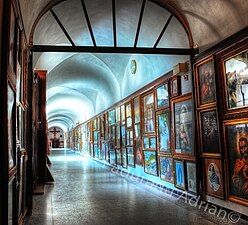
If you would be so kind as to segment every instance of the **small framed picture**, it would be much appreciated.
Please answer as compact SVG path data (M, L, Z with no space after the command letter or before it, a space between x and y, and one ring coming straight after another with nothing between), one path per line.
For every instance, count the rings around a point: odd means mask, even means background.
M223 176L221 159L212 159L206 158L204 159L205 173L205 190L207 194L223 199L224 199L224 187Z
M175 182L174 183L176 187L181 189L185 190L185 178L184 161L182 160L176 160L178 159L174 160L175 177L174 180Z
M169 107L169 98L168 85L168 81L165 81L167 82L161 85L156 88L156 108L159 109L160 109L164 107Z
M173 161L172 157L162 156L160 154L159 159L159 167L160 177L161 179L171 183L174 183L173 165Z
M181 84L180 80L181 81L179 76L173 76L170 80L170 93L171 97L179 96L181 93Z
M154 102L154 96L153 92L149 92L149 93L144 95L142 99L143 101L143 133L155 133L155 119Z
M158 175L157 162L157 156L156 151L143 151L144 157L144 171L149 174L157 176Z
M195 162L191 162L187 161L186 164L187 181L187 190L191 192L196 194L197 192L197 187L196 170L196 166Z

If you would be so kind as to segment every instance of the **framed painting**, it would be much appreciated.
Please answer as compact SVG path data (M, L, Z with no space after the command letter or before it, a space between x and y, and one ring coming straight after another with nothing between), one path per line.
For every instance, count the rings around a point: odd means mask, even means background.
M116 118L115 122L118 123L120 123L121 117L120 111L120 107L116 107L116 111L115 115L116 113Z
M220 155L220 141L218 121L217 116L217 112L215 108L211 108L209 109L205 109L198 112L199 123L200 133L199 131L200 139L199 137L200 142L201 154L206 156L209 155Z
M116 144L115 141L115 134L116 130L115 132L115 126L111 126L110 128L109 126L109 138L108 142L109 150L114 150Z
M144 172L149 174L157 176L158 175L157 162L157 158L156 151L143 151L144 157Z
M169 107L169 96L168 85L168 81L165 82L165 83L161 85L156 88L156 108L159 109L163 108L164 107Z
M8 110L7 108L8 116L7 114L8 121L7 126L8 124L8 152L9 170L11 174L9 175L12 175L12 172L15 167L16 163L15 162L15 139L15 116L16 112L15 107L15 95L14 91L10 85L9 83L8 86L7 92L8 104Z
M246 42L246 47L244 48L238 49L230 53L226 56L224 56L221 60L222 70L224 78L225 83L224 88L225 86L226 103L227 111L234 110L234 109L247 108L248 104L248 67L247 69L248 61L248 45Z
M110 126L114 124L115 124L116 120L116 116L115 112L116 112L114 108L113 110L109 111L108 114L108 123L109 121L108 125Z
M12 3L11 5L10 14L11 12L10 18L9 33L10 31L9 40L9 65L11 69L11 74L15 74L16 60L16 50L17 46L15 42L17 33L16 25L17 26L16 22L16 18L14 8Z
M133 101L135 102L133 102L134 104L134 123L139 123L140 121L140 99L138 95L137 97L135 97Z
M174 183L174 179L173 166L173 159L171 157L163 156L160 155L159 158L159 171L160 177L161 179L171 183Z
M215 77L214 62L213 57L209 57L195 64L196 87L197 101L197 107L200 107L204 105L207 105L215 103L216 99L216 94Z
M111 150L110 149L109 154L110 159L109 160L111 165L116 165L116 154L115 150Z
M143 132L146 133L154 133L155 131L155 124L154 102L154 96L153 92L150 92L150 93L143 96Z
M170 138L170 115L169 110L163 110L156 113L157 134L157 138L158 148L160 153L165 153L169 154L171 153Z
M196 173L196 163L194 162L186 161L186 166L187 182L187 190L195 194L197 193L197 181L196 176L197 178Z
M121 128L121 143L122 147L125 147L126 145L126 129L125 125L122 125Z
M180 95L181 93L181 84L180 80L181 82L180 78L182 77L178 76L174 76L170 78L170 93L171 97L175 97Z
M125 105L121 105L121 124L124 125L126 121L125 110Z
M177 187L177 188L185 190L185 178L184 161L182 160L174 160L174 168L175 172L174 183L175 187Z
M143 149L149 149L149 138L147 137L143 137Z
M152 149L156 149L156 138L154 137L150 137L149 140L149 148Z
M131 102L130 102L126 104L126 124L127 128L132 127L132 107Z
M140 138L140 134L141 136L140 131L140 124L135 124L134 127L134 135L135 139Z
M121 129L119 124L118 126L117 124L116 129L116 148L120 148L121 146L121 130L119 129Z
M205 175L205 190L207 194L220 198L224 199L224 187L223 176L221 159L212 159L206 158L204 159Z
M134 148L132 147L127 147L127 154L128 154L127 158L128 164L127 162L128 166L134 167L135 166L135 162L134 157L135 159L134 154Z
M226 150L228 178L228 191L229 199L235 202L243 204L248 206L248 120L244 121L241 120L237 121L231 121L225 123L226 141L225 140L226 145L225 148Z
M117 165L122 165L122 163L121 156L122 158L121 154L121 150L120 149L116 149L116 161Z
M174 147L175 149L174 154L194 155L193 142L193 124L192 120L193 116L192 107L192 99L191 95L187 95L173 100L172 104L173 104L174 126Z
M144 166L143 165L143 157L141 145L141 139L139 138L140 139L136 139L135 142L135 159L136 165Z
M126 148L122 148L121 155L122 153L122 166L123 168L127 168L127 152Z
M133 145L133 130L127 130L126 132L126 136L127 140L126 139L127 146Z

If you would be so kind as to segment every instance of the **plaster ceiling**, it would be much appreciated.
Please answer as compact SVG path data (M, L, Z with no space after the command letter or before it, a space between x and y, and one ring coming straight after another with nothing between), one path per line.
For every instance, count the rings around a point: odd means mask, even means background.
M236 32L247 26L248 16L248 1L244 0L150 0L145 1L141 0L84 0L67 0L62 1L56 0L28 0L19 1L26 35L31 45L71 46L108 47L132 47L153 48L156 42L158 48L176 48L180 49L191 48L195 45L199 46L199 50L203 51ZM73 127L77 122L83 122L148 83L171 70L177 63L189 60L189 56L181 55L149 55L102 53L84 53L74 52L70 53L58 52L41 53L37 52L34 55L34 69L48 69L47 82L47 116L50 127L55 124L64 129ZM130 62L133 58L137 61L137 73L134 77L130 71ZM139 30L137 30L143 5L144 9ZM113 1L115 8L115 17L113 17ZM91 27L88 26L87 16L90 22ZM116 28L113 22L113 18L115 18ZM92 28L93 39L90 33ZM84 3L86 11L82 8ZM162 32L165 27L165 33Z

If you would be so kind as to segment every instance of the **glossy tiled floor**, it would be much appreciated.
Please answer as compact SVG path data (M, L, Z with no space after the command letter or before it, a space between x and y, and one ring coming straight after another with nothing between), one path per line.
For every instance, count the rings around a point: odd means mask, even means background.
M109 167L102 165L97 162L78 155L70 151L58 150L54 150L49 157L52 163L50 169L56 182L46 185L45 195L34 195L34 202L33 215L27 220L26 224L31 225L168 225L221 224L233 223L226 218L218 218L217 214L211 214L207 211L201 210L175 197L171 197L160 191L154 189L145 184L120 175L116 173ZM240 220L235 224L248 224Z

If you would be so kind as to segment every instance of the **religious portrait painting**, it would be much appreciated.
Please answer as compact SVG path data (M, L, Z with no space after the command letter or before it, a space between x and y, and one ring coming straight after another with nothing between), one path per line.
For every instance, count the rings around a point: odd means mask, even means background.
M192 113L192 102L191 95L187 95L189 96L184 96L181 100L181 98L174 100L173 99L174 123L174 131L175 153L178 154L183 154L192 155L194 154L193 147L193 134Z
M224 190L223 175L222 168L221 159L204 158L205 172L205 190L207 194L220 198L224 198Z
M156 116L157 130L157 138L158 148L161 154L162 153L171 153L171 149L170 144L171 144L170 139L170 119L169 110L165 110L157 112Z
M178 188L185 190L185 178L184 161L182 160L174 160L175 177L174 180L175 178L175 186Z
M231 122L226 122L227 142L227 147L226 145L227 151L228 171L229 189L229 199L238 202L248 205L248 121L245 122L239 121L235 123L234 121L229 121Z
M214 62L212 57L209 58L204 60L196 64L196 72L197 92L198 106L214 102L216 99L216 94L215 79Z
M197 181L196 176L197 178L196 173L196 166L195 162L193 162L187 161L186 164L187 183L187 190L191 192L196 193L197 191Z
M143 132L146 133L154 133L155 131L155 124L154 107L154 95L153 93L149 93L143 97Z
M143 151L144 157L144 171L149 174L157 176L158 171L157 166L157 158L156 151Z

